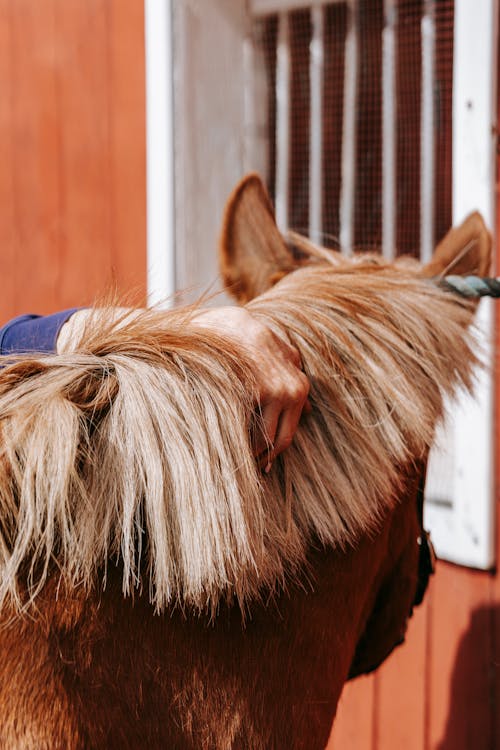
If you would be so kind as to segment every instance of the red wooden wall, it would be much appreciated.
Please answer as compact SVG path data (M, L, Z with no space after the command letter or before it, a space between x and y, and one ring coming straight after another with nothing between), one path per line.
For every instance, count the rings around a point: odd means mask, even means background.
M70 306L86 304L111 289L144 291L146 267L144 34L142 1L129 0L0 0L0 219L0 321L23 312L48 312Z
M384 666L373 676L362 678L347 686L341 699L337 720L328 747L343 750L478 750L493 750L500 747L499 703L500 653L500 589L498 576L461 569L445 563L440 563L425 603L417 612L410 625L406 644L391 656Z

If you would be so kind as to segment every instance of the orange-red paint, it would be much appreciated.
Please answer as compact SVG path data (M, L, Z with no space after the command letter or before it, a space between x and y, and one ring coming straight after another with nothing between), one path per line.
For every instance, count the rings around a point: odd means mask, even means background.
M15 0L0 0L0 88L3 92L0 112L0 269L2 284L0 321L26 311L45 313L69 306L86 304L111 289L123 292L132 288L144 294L146 271L144 34L142 4L131 0L90 0L68 3L64 0L40 0L20 3Z

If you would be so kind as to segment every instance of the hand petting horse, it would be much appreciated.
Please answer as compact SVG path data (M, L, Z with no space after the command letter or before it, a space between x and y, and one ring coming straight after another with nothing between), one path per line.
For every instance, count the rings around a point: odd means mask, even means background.
M448 272L485 275L490 264L491 240L477 213L443 240L427 268L405 259L390 265L374 254L346 258L294 235L286 243L275 225L272 208L260 180L252 174L238 185L226 208L221 245L221 267L227 289L283 343L297 350L310 386L310 411L304 413L294 441L265 475L254 458L255 441L266 434L266 424L255 408L257 384L251 358L228 337L196 324L197 309L134 312L97 309L79 337L54 356L10 358L0 375L0 746L25 750L137 749L202 750L318 750L326 746L341 689L348 677L375 668L402 639L413 604L421 597L429 570L421 510L427 456L446 396L460 387L471 388L476 357L470 328L474 305L429 280Z

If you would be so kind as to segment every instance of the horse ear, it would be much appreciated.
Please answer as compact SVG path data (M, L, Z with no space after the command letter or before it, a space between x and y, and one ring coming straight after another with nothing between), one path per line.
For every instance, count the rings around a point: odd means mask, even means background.
M430 277L448 274L486 276L490 269L492 253L492 238L480 213L474 212L465 219L460 226L450 229L437 246L432 259L423 269L423 276Z
M245 303L272 286L278 278L293 270L297 265L276 224L273 208L263 182L257 174L249 174L237 185L227 202L224 216L219 249L219 258L220 268L226 289L241 303Z

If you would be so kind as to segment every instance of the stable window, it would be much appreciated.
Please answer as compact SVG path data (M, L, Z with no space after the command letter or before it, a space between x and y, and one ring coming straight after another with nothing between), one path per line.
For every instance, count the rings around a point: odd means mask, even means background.
M171 206L169 275L171 288L204 287L217 277L214 251L221 212L228 192L245 171L256 168L265 178L274 201L279 226L304 232L317 242L344 250L380 248L388 259L405 252L427 260L446 230L479 208L491 229L494 225L496 49L496 3L491 0L476 4L465 0L352 0L306 3L299 0L176 0L145 0L151 19L147 49L164 32L164 84L151 84L147 101L158 108L163 93L171 124L156 129L160 143L148 144L149 170L158 168L158 149L167 149L175 175L160 200ZM479 375L476 399L449 405L450 418L441 432L431 458L427 488L426 518L441 557L485 569L493 564L492 376L490 372L492 319L491 304L482 302L479 317L485 343L486 370ZM151 265L155 257L153 220L149 238ZM160 263L165 263L165 238L158 243ZM148 113L148 132L156 121L154 111ZM154 186L148 189L148 205L154 205ZM159 15L170 4L167 21Z

